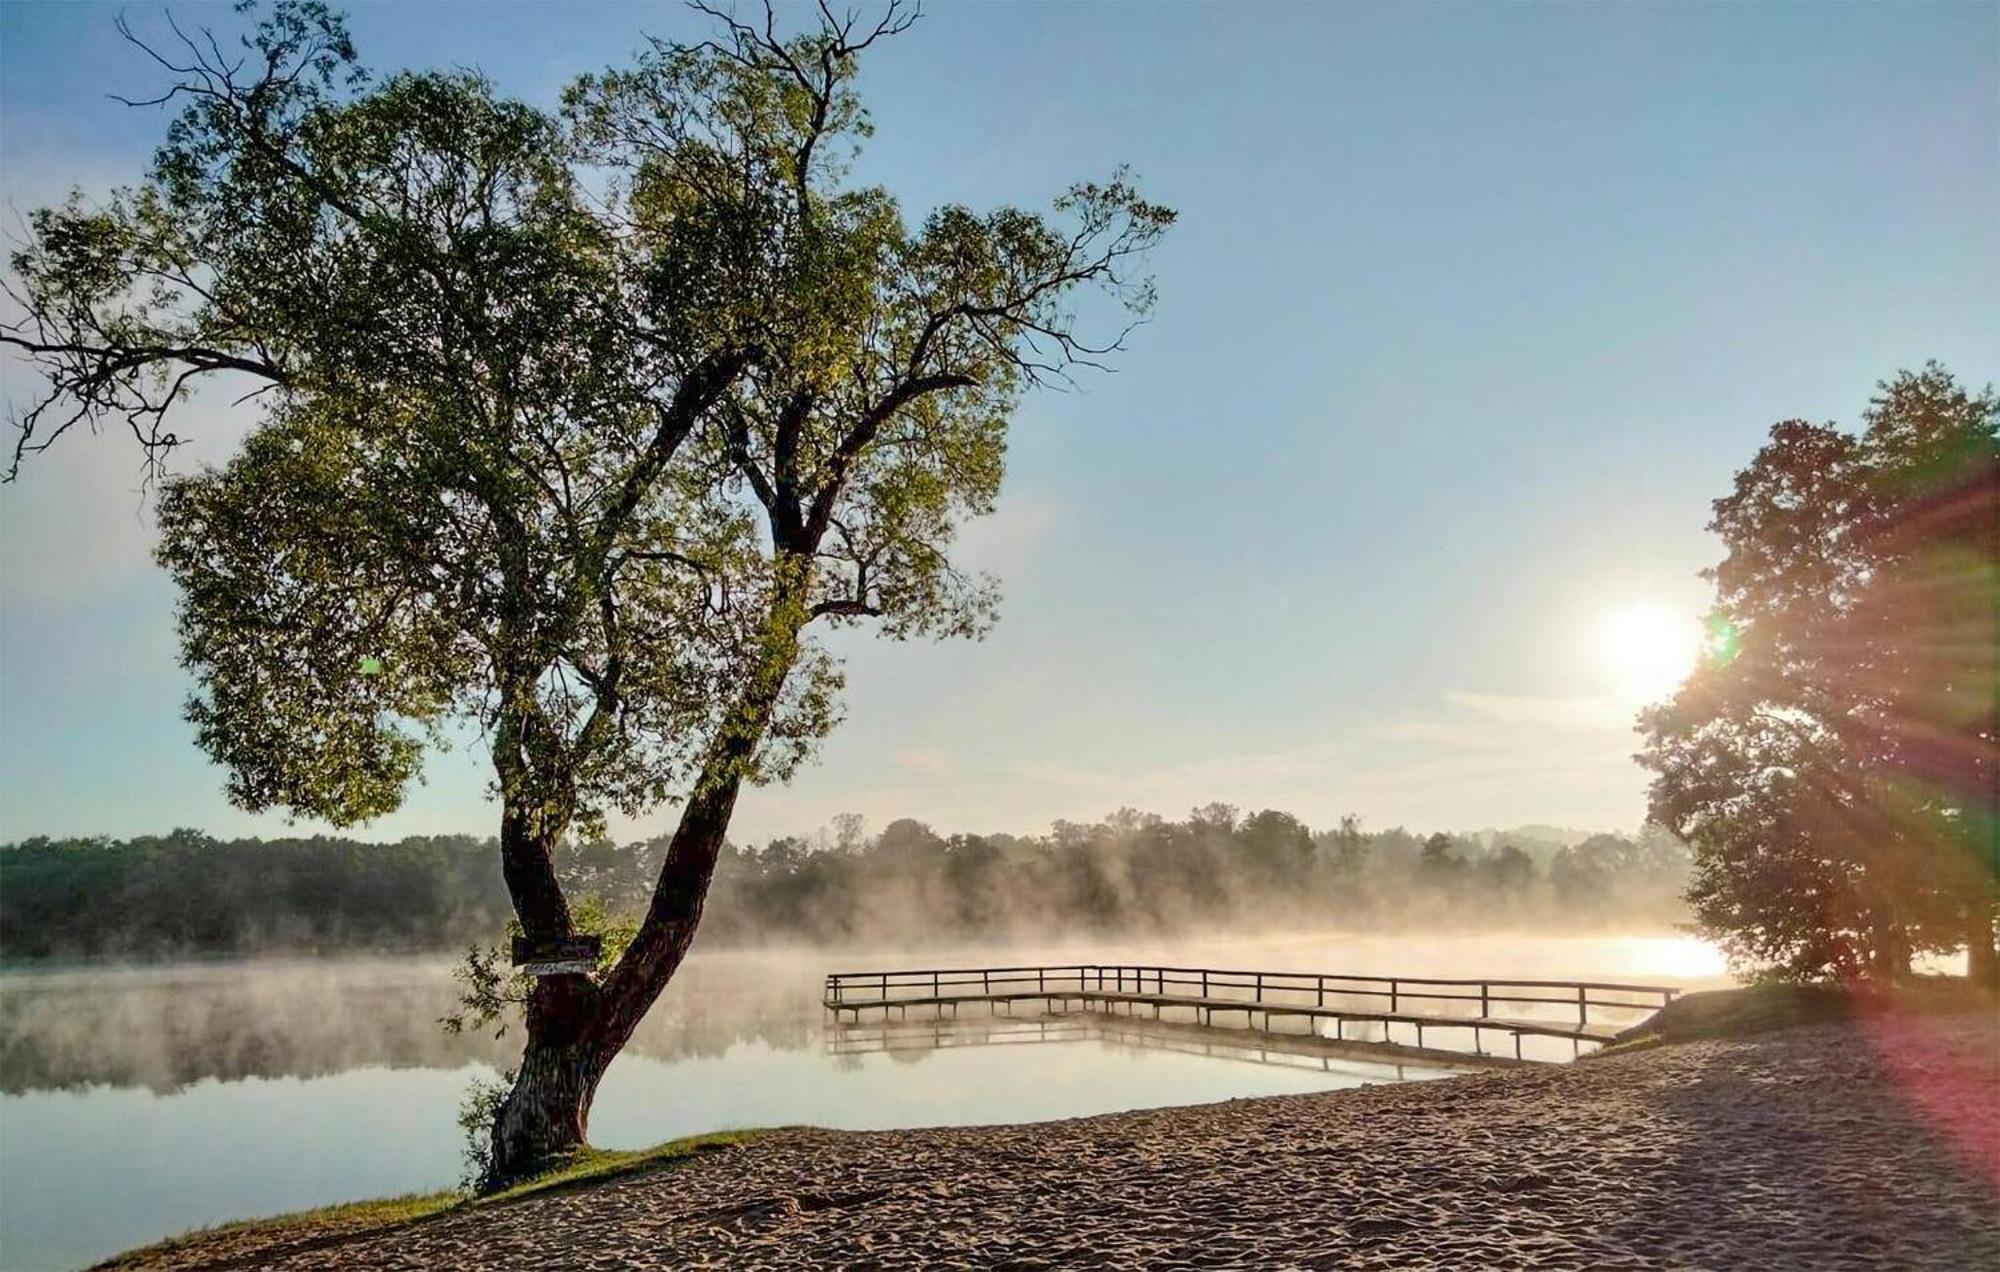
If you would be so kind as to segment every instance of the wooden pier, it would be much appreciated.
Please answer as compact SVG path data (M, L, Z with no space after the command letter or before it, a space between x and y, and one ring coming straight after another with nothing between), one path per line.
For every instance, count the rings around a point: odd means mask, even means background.
M907 1017L911 1008L928 1008L935 1016L954 1015L967 1003L985 1003L995 1013L1021 1002L1039 1002L1052 1014L1076 1010L1132 1015L1149 1007L1157 1020L1170 1010L1192 1013L1183 1019L1206 1027L1241 1012L1243 1027L1272 1032L1275 1020L1303 1021L1305 1034L1319 1035L1323 1023L1332 1022L1335 1039L1345 1041L1349 1021L1380 1025L1387 1042L1393 1025L1413 1029L1418 1049L1425 1047L1425 1030L1469 1030L1475 1054L1481 1052L1486 1031L1512 1035L1515 1058L1521 1058L1523 1037L1568 1039L1574 1055L1585 1042L1600 1045L1665 1006L1677 992L1676 988L1605 982L1405 977L1259 971L1124 964L1056 965L831 973L826 977L824 1006L838 1018L859 1021L866 1010Z

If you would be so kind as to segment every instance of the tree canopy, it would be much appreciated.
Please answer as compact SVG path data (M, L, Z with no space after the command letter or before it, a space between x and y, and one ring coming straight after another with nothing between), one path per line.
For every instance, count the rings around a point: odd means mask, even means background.
M367 73L340 17L315 0L279 0L232 54L205 32L150 53L172 82L154 101L178 108L145 182L106 202L38 210L13 263L25 316L0 335L44 371L47 392L24 412L15 462L78 425L123 421L156 459L178 444L173 408L200 381L231 379L261 408L241 453L220 469L168 476L161 489L162 560L180 587L182 652L199 685L187 711L239 803L356 823L397 807L429 746L470 724L492 751L503 869L521 926L534 940L569 935L576 923L552 861L563 836L679 800L680 824L651 905L623 958L596 978L550 977L531 1000L524 1088L549 1079L535 1056L560 1051L578 1104L687 950L741 782L784 777L836 721L840 671L814 634L829 625L871 622L889 636L978 636L993 619L994 584L953 562L957 528L994 507L1008 421L1024 390L1096 364L1123 336L1083 337L1074 298L1088 287L1135 316L1151 306L1151 284L1130 269L1174 219L1120 174L1065 191L1047 213L943 207L911 226L888 190L846 181L846 162L871 125L853 87L861 55L914 17L894 2L869 19L824 8L795 36L713 10L715 39L651 43L631 66L578 79L555 110L519 102L471 72Z
M1782 423L1713 511L1727 555L1708 575L1717 587L1709 657L1675 697L1642 716L1653 817L1689 838L1698 855L1691 897L1702 925L1745 961L1796 976L1906 972L1913 954L1968 949L1975 975L1995 975L1994 927L2000 894L2000 839L1994 815L2000 755L2000 401L1990 389L1971 393L1934 363L1884 382L1857 434L1796 420Z

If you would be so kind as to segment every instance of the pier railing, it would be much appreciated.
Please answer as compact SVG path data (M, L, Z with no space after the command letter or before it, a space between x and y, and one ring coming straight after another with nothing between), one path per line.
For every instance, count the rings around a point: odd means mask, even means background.
M1591 1011L1652 1012L1668 1004L1678 991L1673 987L1610 982L1493 978L1447 978L1288 972L1133 964L1079 964L845 972L827 975L825 1001L831 1009L995 999L1117 996L1175 1003L1237 1003L1256 1007L1337 1009L1364 999L1367 1014L1397 1016L1405 1013L1440 1019L1494 1019L1497 1009L1510 1013L1524 1007L1532 1017L1574 1014L1579 1029L1592 1025Z

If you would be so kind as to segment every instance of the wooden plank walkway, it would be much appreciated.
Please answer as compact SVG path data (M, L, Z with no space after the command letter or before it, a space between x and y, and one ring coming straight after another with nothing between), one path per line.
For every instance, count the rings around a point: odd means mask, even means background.
M1261 1016L1266 1033L1278 1018L1305 1020L1307 1033L1318 1034L1321 1022L1331 1022L1341 1041L1350 1020L1389 1027L1397 1024L1413 1029L1421 1049L1426 1029L1470 1029L1476 1051L1488 1029L1511 1035L1519 1058L1523 1037L1547 1037L1600 1045L1672 1000L1675 988L1607 982L1470 980L1132 965L1069 964L1014 967L935 969L832 973L827 976L824 1006L838 1017L859 1021L868 1009L907 1018L912 1006L955 1015L967 1003L985 1003L995 1010L1025 1001L1041 1001L1049 1011L1079 1010L1130 1015L1150 1006L1155 1020L1171 1009L1190 1011L1193 1022L1212 1026L1217 1014L1241 1013L1247 1029Z

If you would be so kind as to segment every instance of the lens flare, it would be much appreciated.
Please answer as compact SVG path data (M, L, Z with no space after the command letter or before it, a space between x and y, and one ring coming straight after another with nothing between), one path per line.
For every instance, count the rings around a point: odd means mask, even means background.
M1709 618L1705 625L1706 637L1703 655L1709 666L1726 667L1734 661L1741 649L1741 630L1734 621L1722 615L1716 615Z

